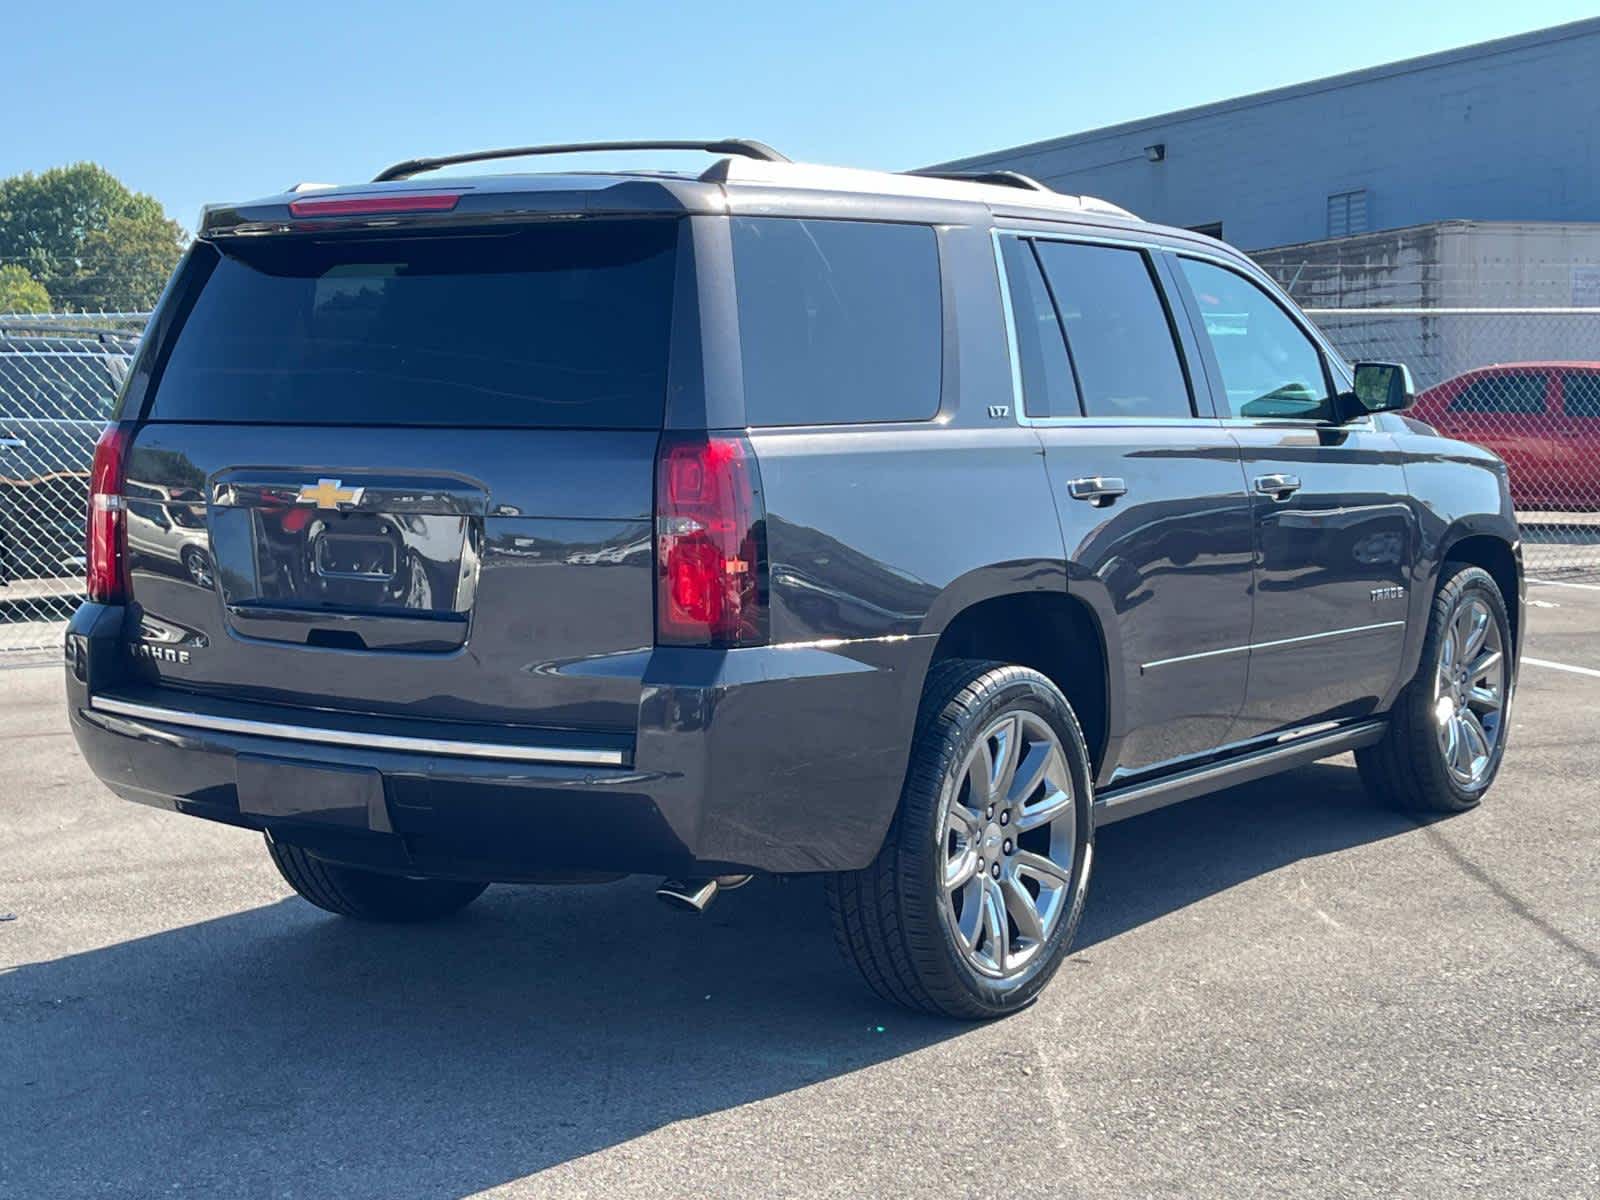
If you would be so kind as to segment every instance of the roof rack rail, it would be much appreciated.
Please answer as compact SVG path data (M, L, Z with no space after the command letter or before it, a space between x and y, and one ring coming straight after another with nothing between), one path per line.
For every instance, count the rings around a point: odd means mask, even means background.
M1031 176L1008 170L973 171L969 172L934 170L915 170L904 173L910 175L964 182L986 184L1042 192L1053 192L1054 190Z
M593 142L530 146L469 152L436 157L407 160L387 167L374 178L374 183L407 179L413 175L450 165L506 158L588 152L655 150L700 150L712 154L735 155L773 162L789 162L788 158L764 143L748 139L730 138L710 141L688 140Z

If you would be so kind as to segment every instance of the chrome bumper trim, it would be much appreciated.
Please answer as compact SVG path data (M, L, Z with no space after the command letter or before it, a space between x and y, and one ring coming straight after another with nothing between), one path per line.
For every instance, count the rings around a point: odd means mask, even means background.
M500 744L338 730L201 714L91 695L90 708L98 712L197 729L292 741L468 758L569 765L623 766L625 756L621 750L591 750L549 746Z

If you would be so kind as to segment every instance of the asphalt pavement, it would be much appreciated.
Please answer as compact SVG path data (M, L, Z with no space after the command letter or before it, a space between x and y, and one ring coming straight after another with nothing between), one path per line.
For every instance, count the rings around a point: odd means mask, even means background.
M1600 1165L1600 674L1525 667L1504 773L1479 811L1430 823L1389 812L1365 798L1346 758L1115 825L1101 833L1090 905L1075 952L1037 1006L1010 1019L977 1027L916 1016L875 1000L834 952L817 881L755 881L695 919L657 905L648 879L584 888L496 887L457 919L422 928L369 927L331 918L294 897L271 868L258 836L128 804L101 789L78 758L66 725L58 668L0 671L0 1196L412 1197L507 1196L1053 1196L1595 1196ZM1600 591L1535 585L1530 656L1600 671Z

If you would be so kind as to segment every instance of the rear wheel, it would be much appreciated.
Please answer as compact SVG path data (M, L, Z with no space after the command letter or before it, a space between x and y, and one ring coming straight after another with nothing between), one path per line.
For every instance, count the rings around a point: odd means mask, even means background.
M1363 782L1370 792L1403 809L1457 813L1475 807L1493 782L1504 754L1512 690L1510 629L1504 600L1494 578L1478 566L1455 564L1437 588L1418 672L1394 707L1384 740L1356 754Z
M1092 788L1086 744L1071 706L1047 677L1027 668L961 660L939 664L928 680L899 811L877 859L867 869L830 876L828 893L837 941L873 989L888 1000L941 1015L977 1020L1002 1015L1030 1004L1060 966L1081 916L1092 856Z
M474 900L487 888L485 883L463 881L413 878L380 873L328 862L299 847L275 839L269 834L266 839L268 850L281 875L302 898L327 911L347 917L376 922L414 923L436 919L455 913Z

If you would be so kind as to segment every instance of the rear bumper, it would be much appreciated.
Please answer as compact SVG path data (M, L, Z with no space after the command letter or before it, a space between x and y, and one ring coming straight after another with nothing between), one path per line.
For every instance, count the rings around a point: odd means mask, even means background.
M646 672L633 737L519 730L463 737L449 726L326 714L259 704L234 704L129 683L121 608L87 604L73 617L66 643L69 716L80 750L101 781L123 798L234 825L262 829L343 862L411 873L514 881L567 871L664 873L794 872L857 869L874 858L898 802L931 637L721 651L658 648ZM262 778L283 782L263 794Z

